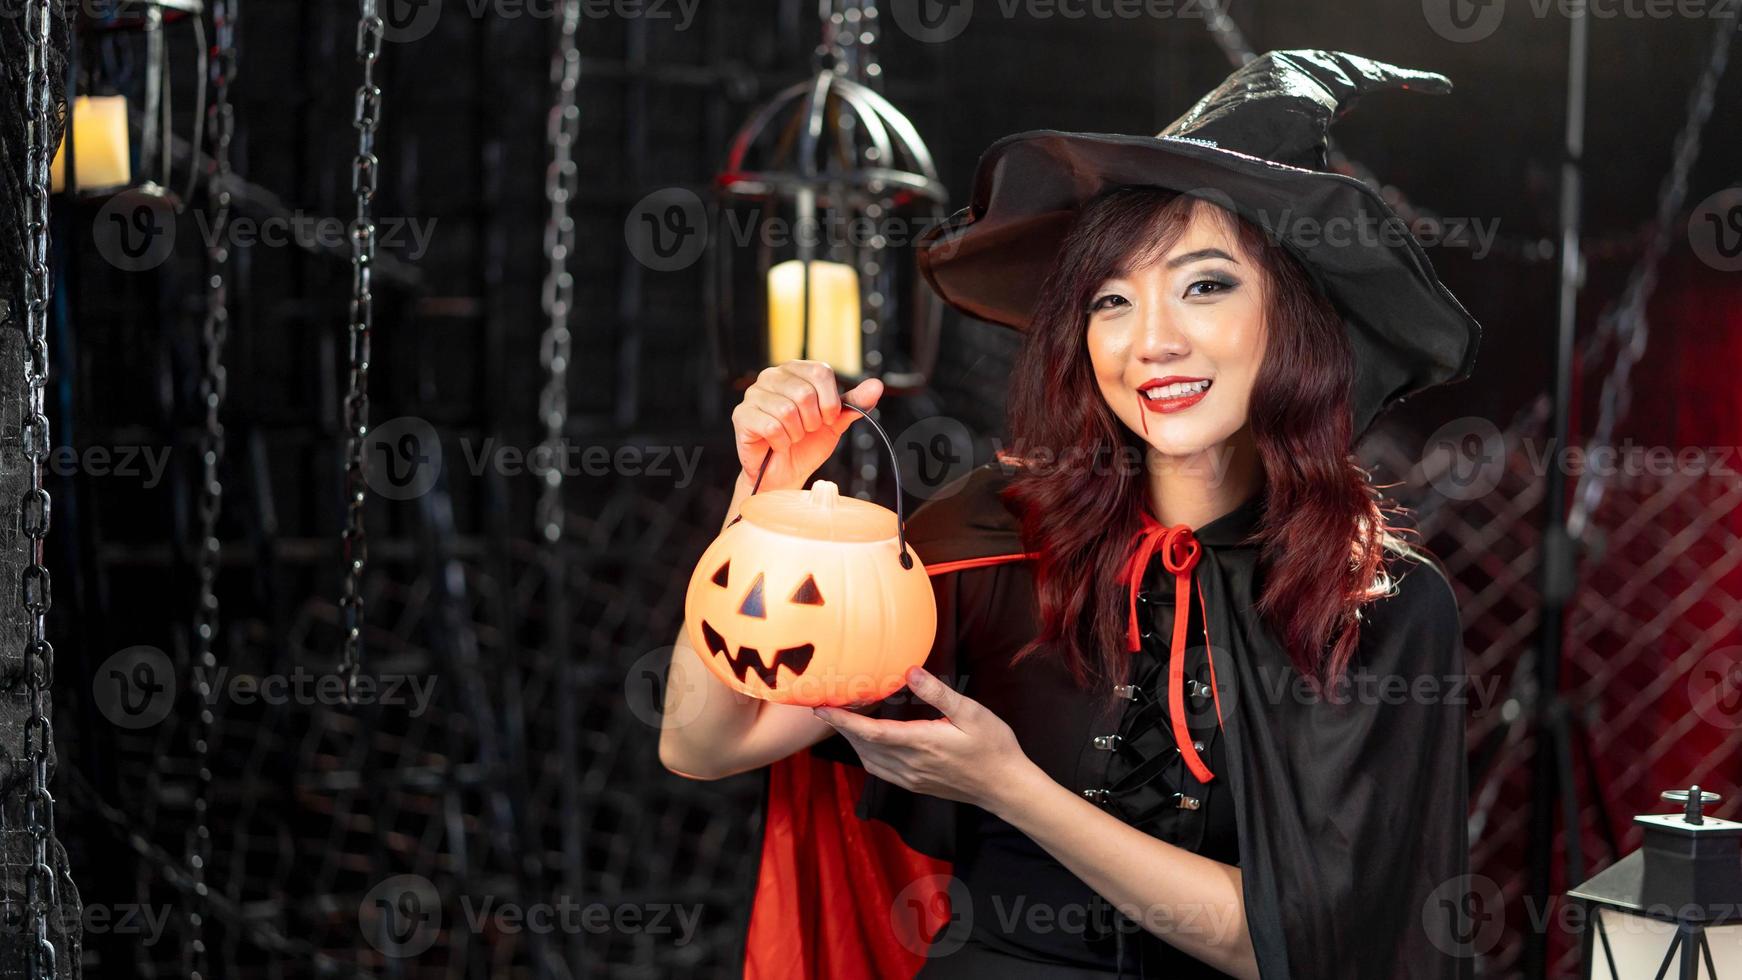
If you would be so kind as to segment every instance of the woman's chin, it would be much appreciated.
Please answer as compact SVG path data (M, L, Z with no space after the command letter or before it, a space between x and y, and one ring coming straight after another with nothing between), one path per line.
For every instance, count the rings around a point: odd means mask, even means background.
M1151 418L1147 434L1138 429L1138 435L1151 451L1149 454L1154 465L1181 464L1201 460L1205 453L1223 446L1238 427L1213 426L1194 421L1178 420L1158 423Z

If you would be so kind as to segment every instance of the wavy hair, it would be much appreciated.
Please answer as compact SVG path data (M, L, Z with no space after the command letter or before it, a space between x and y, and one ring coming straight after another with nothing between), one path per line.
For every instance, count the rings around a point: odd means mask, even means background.
M1098 466L1105 459L1144 459L1145 443L1118 419L1099 391L1085 342L1092 293L1121 268L1136 267L1165 255L1183 233L1200 201L1157 188L1118 188L1082 207L1041 290L1040 299L1014 368L1007 410L1016 474L1004 492L1019 514L1025 548L1037 553L1036 586L1041 632L1017 654L1018 661L1045 648L1059 651L1079 684L1125 678L1125 588L1118 580L1147 500L1146 466ZM1265 510L1250 540L1260 548L1261 593L1256 612L1285 646L1294 665L1310 683L1327 683L1342 675L1357 648L1360 606L1389 589L1383 562L1385 547L1401 545L1383 519L1388 509L1351 452L1353 355L1340 315L1297 260L1254 224L1217 207L1244 251L1261 269L1267 348L1250 397L1249 422L1263 472ZM1033 465L1048 460L1072 460L1071 465Z

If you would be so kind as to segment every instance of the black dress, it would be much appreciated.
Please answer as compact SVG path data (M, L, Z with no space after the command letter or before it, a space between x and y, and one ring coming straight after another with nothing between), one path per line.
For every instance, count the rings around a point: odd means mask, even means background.
M1254 611L1266 574L1248 534L1263 517L1263 493L1193 532L1203 550L1189 579L1187 677L1208 685L1206 652L1213 653L1215 697L1186 697L1187 728L1212 776L1206 784L1180 768L1157 666L1170 654L1176 576L1148 563L1133 629L1144 634L1132 661L1138 699L1110 698L1078 688L1059 659L1042 651L1016 665L1011 657L1038 632L1031 556L1025 557L1016 516L1001 498L1012 473L995 464L977 469L921 507L908 522L908 541L932 575L939 623L927 670L981 702L1012 726L1027 756L1055 781L1157 837L1241 868L1245 918L1263 980L1301 980L1329 976L1362 980L1466 980L1471 974L1469 903L1464 726L1467 699L1456 598L1443 571L1417 550L1388 550L1390 593L1363 606L1360 641L1346 688L1322 694L1305 688L1283 645ZM994 976L1115 977L1125 977L1217 975L1154 935L1085 925L1073 931L1008 914L1014 901L1094 904L1092 891L1020 834L979 811L866 776L852 815L888 824L910 851L952 863L952 899L965 890L967 911L933 943L920 974L925 980ZM858 905L851 891L825 895L816 912L856 936L888 928L888 907ZM872 713L895 720L938 717L925 703L898 694ZM812 747L816 756L856 765L858 756L836 735ZM871 895L898 892L907 882L895 879Z
M1167 708L1167 645L1173 613L1171 593L1152 584L1138 595L1151 623L1132 662L1124 694L1111 710L1096 715L1091 704L1064 711L1009 710L1062 699L1091 699L1095 693L1062 686L1015 692L1042 678L1032 659L1018 665L987 663L969 652L967 693L1007 719L1023 743L1052 743L1059 751L1042 753L1057 768L1076 752L1067 772L1049 771L1055 780L1080 792L1116 816L1162 840L1230 865L1239 864L1234 805L1226 786L1200 782L1183 762L1169 723ZM955 873L970 899L971 915L956 918L958 933L941 938L935 949L950 950L953 938L962 938L961 949L929 959L921 980L997 975L1002 978L1028 967L1072 968L1112 976L1192 978L1225 976L1167 943L1118 911L1021 831L977 807L962 805L958 812ZM1188 651L1188 707L1192 734L1212 771L1224 770L1225 760L1202 645ZM1064 716L1097 718L1083 730L1063 731L1056 720ZM1201 615L1193 609L1190 629L1201 630ZM1149 582L1163 575L1157 557ZM1039 971L1057 977L1057 968Z
M1158 553L1149 566L1137 599L1142 641L1114 698L1079 687L1058 659L1035 655L1017 664L1011 658L1038 626L1020 616L976 617L971 608L1011 610L1011 590L1032 590L1032 565L1025 563L958 571L961 589L953 597L954 642L940 641L930 666L955 672L960 689L1010 724L1026 754L1051 777L1126 822L1162 840L1233 866L1239 863L1235 805L1225 779L1199 780L1185 763L1171 729L1166 685L1175 599L1172 580ZM974 805L953 804L956 899L952 922L933 944L918 980L1018 979L1023 976L1217 978L1225 976L1168 943L1119 911L1020 830ZM1213 772L1226 772L1225 748L1217 716L1199 606L1189 603L1188 637L1185 706L1195 748ZM1256 497L1218 522L1231 533L1249 531L1261 511ZM821 750L846 762L854 753L836 744Z

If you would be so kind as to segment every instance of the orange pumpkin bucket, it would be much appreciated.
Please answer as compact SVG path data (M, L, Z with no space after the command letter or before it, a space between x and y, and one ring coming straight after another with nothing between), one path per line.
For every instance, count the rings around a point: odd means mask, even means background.
M835 483L819 480L806 490L752 491L740 514L701 555L686 592L685 613L690 643L711 672L732 689L762 700L804 706L848 706L881 700L905 686L905 671L926 661L936 633L936 604L926 570L906 546L900 478L896 473L897 511L839 494ZM887 446L888 435L867 415Z

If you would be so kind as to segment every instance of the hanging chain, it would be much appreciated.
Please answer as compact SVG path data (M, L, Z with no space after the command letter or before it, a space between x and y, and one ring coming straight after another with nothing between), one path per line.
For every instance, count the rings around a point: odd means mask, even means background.
M851 56L848 52L854 41L846 31L844 6L851 6L851 0L819 0L822 33L815 55L819 68L827 68L839 74L851 76Z
M356 704L357 676L361 665L364 610L361 582L368 559L363 514L367 490L365 480L365 441L368 430L368 378L373 310L371 279L376 253L376 228L371 210L378 179L378 161L373 147L381 109L381 92L373 76L382 49L384 25L375 0L361 0L356 39L356 54L364 73L355 98L354 126L358 133L358 151L353 163L353 186L357 216L351 228L352 254L352 296L349 332L349 379L343 406L346 435L345 485L347 522L343 533L344 577L341 605L344 633L340 673L344 683L344 703L349 706Z
M570 208L578 188L578 167L574 158L579 118L577 95L581 60L577 40L580 0L564 0L561 9L559 44L550 66L554 97L547 119L547 141L551 158L545 181L548 216L542 243L547 266L542 292L542 308L547 320L540 346L540 360L547 377L539 399L539 411L544 430L543 454L548 463L536 508L535 522L542 539L553 546L563 537L566 519L563 501L563 445L569 413L567 379L572 343L569 321L573 310L574 280L567 266L574 250L576 231Z
M31 486L20 499L20 525L28 539L29 563L21 573L20 594L29 635L23 662L31 710L24 731L24 755L31 769L26 812L27 830L31 838L31 863L26 872L26 932L31 940L30 977L40 980L57 976L56 950L49 937L49 909L57 905L55 873L51 865L49 842L54 832L54 800L49 791L49 769L53 738L48 699L53 677L53 648L45 636L46 616L51 604L50 575L44 564L44 541L50 525L50 495L43 486L44 466L51 442L50 424L45 412L45 390L50 371L47 328L49 293L49 164L54 145L50 80L47 68L51 42L50 0L36 0L24 17L29 47L27 93L29 128L26 165L28 253L26 275L26 352L27 414L21 432L24 451L30 457Z
M879 33L879 14L874 0L832 0L834 7L824 25L824 53L833 60L835 70L848 79L875 90L880 88L882 70L875 51ZM886 320L886 276L880 235L869 245L848 245L862 293L862 356L866 374L881 374L882 358L879 329ZM872 432L856 426L847 452L848 492L861 499L875 498L882 457ZM860 121L855 113L842 113L836 125L844 149L854 146ZM863 214L877 222L892 211L893 200L886 195L863 206ZM878 161L884 166L895 166L897 161Z
M1652 239L1634 268L1618 302L1600 316L1585 364L1592 367L1596 353L1613 337L1618 343L1614 364L1602 385L1597 422L1585 452L1611 445L1617 423L1631 408L1631 369L1644 354L1650 334L1645 307L1656 285L1659 262L1671 245L1673 234L1685 227L1677 219L1687 195L1689 174L1700 153L1702 132L1713 111L1717 86L1724 73L1736 28L1734 11L1718 19L1705 68L1689 100L1688 116L1676 140L1671 167L1660 184ZM1579 474L1566 529L1577 540L1601 504L1607 488L1609 467L1583 467Z
M876 40L878 11L874 0L819 0L819 14L822 24L821 38L814 54L817 70L826 68L863 84L869 84L881 75L881 68L876 59L874 45Z
M214 28L210 74L212 97L207 109L208 154L206 195L213 222L205 256L206 288L201 343L203 373L199 392L204 415L201 455L203 469L198 511L201 545L198 561L198 600L194 611L190 686L197 699L192 737L195 766L192 825L185 855L194 893L187 909L188 941L184 949L184 973L192 980L207 978L210 957L204 930L209 909L207 877L212 854L209 814L212 783L210 749L215 731L211 692L217 665L213 649L219 627L219 602L216 587L221 547L217 528L223 493L221 471L225 449L225 430L220 416L228 387L224 356L229 330L227 270L229 255L227 230L232 201L229 183L234 122L229 89L236 76L234 33L237 0L213 0L211 8Z

